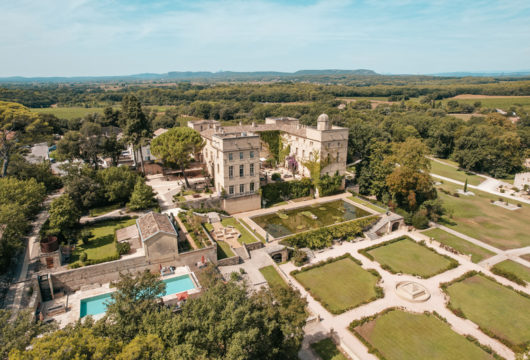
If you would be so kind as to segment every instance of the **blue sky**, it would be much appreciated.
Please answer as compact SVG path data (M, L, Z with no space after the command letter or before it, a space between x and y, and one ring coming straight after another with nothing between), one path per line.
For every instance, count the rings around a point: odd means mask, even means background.
M301 69L372 69L381 73L430 73L454 71L510 71L530 69L530 0L391 1L375 0L357 1L335 0L324 1L238 0L215 1L99 0L0 0L0 76L41 76L120 75L150 72L162 73L170 71L255 71L262 70L295 71Z

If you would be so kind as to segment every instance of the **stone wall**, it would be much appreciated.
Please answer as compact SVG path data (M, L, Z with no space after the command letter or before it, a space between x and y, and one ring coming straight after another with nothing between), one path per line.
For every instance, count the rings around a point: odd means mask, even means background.
M235 256L228 258L221 259L217 261L217 265L220 266L227 266L238 265L240 262L240 257L236 255L237 256Z
M213 194L211 198L202 198L200 199L187 201L180 204L182 205L192 209L209 208L221 208L221 201L220 197L217 196Z
M260 209L261 207L261 197L258 193L253 195L243 196L224 199L222 201L222 208L226 211L231 214L243 212Z
M249 252L255 250L260 249L264 247L263 243L260 241L256 241L256 242L248 244L244 244L244 245Z
M50 274L53 282L54 289L62 289L66 292L72 292L78 290L83 286L97 283L102 284L118 280L120 273L135 273L141 271L148 270L154 272L158 272L161 266L189 266L192 271L197 270L196 264L204 257L206 261L217 264L217 251L216 246L209 247L180 254L173 254L165 258L154 261L147 261L144 256L113 261Z

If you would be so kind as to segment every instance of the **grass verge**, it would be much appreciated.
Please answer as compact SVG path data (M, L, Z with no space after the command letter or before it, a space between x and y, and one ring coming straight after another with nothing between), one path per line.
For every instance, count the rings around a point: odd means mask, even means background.
M272 265L271 265L264 267L259 269L259 270L266 280L270 286L275 286L273 285L279 286L285 288L289 288L288 284L287 284Z
M471 255L471 262L477 263L496 254L488 250L456 236L438 228L434 228L423 232L425 235L433 238L437 241L454 249L460 253L467 255Z

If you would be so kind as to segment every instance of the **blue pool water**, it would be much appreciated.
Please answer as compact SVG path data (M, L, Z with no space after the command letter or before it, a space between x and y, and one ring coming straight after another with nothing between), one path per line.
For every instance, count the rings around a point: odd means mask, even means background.
M82 299L80 306L80 316L81 318L88 315L97 315L105 312L108 304L111 300L111 292L93 297ZM171 278L162 281L166 284L166 289L162 296L176 294L196 288L190 276L191 275L182 275L182 276Z

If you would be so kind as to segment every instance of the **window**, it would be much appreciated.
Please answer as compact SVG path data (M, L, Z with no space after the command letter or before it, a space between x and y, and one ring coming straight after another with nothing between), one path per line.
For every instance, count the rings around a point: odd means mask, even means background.
M254 151L250 151L250 155L249 153L250 158L254 158Z
M251 182L250 185L250 192L254 192L255 188L255 186L254 182Z
M244 177L244 165L240 165L239 168L239 175L240 177Z
M249 170L250 176L254 176L254 164L250 164L250 168Z
M240 184L239 189L240 189L240 193L244 193L245 189L245 185L244 184Z
M233 166L229 166L229 178L233 178L234 174L233 175L234 171Z
M239 157L241 161L244 157L243 154L243 153L244 152L239 152Z
M229 153L229 161L232 161L233 159L233 154L231 153Z
M234 187L235 186L231 185L229 187L229 194L232 195L234 194Z

